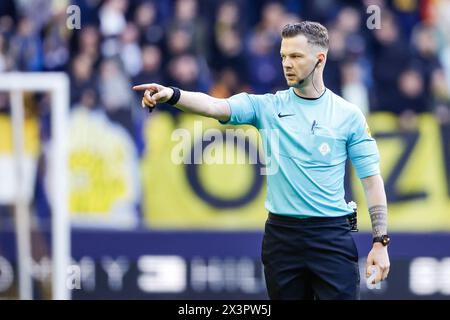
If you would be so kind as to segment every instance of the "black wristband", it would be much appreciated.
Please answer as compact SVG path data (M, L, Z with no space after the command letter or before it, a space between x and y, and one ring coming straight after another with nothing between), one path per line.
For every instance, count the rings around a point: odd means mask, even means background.
M174 92L171 98L167 101L166 102L167 104L174 105L179 101L181 94L180 89L179 89L175 87L169 86L169 88L173 89Z

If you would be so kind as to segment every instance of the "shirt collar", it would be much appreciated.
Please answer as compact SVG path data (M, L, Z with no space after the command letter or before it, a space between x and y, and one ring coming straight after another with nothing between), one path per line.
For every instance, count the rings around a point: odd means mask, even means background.
M292 86L289 90L291 95L295 99L293 100L302 104L309 105L315 105L320 103L324 101L327 95L329 90L326 87L325 89L321 96L316 98L307 98L301 97L295 93L294 89Z

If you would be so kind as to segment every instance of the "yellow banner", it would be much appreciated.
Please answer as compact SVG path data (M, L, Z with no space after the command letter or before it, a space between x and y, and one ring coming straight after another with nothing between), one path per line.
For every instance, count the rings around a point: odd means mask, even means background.
M157 113L148 118L145 129L146 150L139 163L132 140L125 134L123 129L101 117L87 117L82 113L73 113L71 121L71 140L69 144L69 173L70 179L69 206L74 222L83 225L95 225L131 227L137 224L137 214L133 206L141 200L144 222L150 228L177 229L220 229L227 230L262 229L267 214L264 205L266 190L265 176L260 174L260 166L253 164L238 164L241 159L248 157L243 149L237 148L232 162L223 164L214 163L215 157L222 160L224 150L213 148L217 139L229 140L224 133L227 128L234 129L238 127L220 125L217 121L187 114L180 115L178 124L166 113ZM418 129L414 131L399 131L396 116L384 113L377 113L369 117L370 129L378 144L381 156L381 168L389 203L389 231L450 231L450 200L449 185L450 140L450 129L443 133L442 127L429 113L418 117ZM358 204L360 230L370 231L371 227L365 199L360 182L353 171L350 179L353 198ZM0 116L0 155L12 158L12 143L10 119L6 116ZM38 125L36 120L26 120L25 125L25 145L27 152L35 156L39 153ZM247 136L250 149L257 149L260 143L256 129L244 125L244 134L253 133ZM173 163L182 159L183 153L193 151L194 157L200 157L204 163L195 164ZM201 135L210 131L217 136L209 138L209 142L193 141L189 137L208 139L208 135Z
M444 148L449 148L449 137L444 140L440 131L440 126L432 115L428 114L423 115L418 118L418 130L414 135L414 132L398 132L397 125L397 118L392 115L378 112L370 117L371 130L377 141L381 157L381 170L387 192L389 205L388 228L394 231L450 231L450 197L448 193L447 179L448 173L445 167ZM370 230L370 221L362 188L354 174L353 177L353 187L359 208L359 221L363 230Z
M225 129L217 121L184 114L180 116L180 123L176 126L172 117L167 114L158 113L152 116L147 124L146 133L147 151L142 161L143 204L144 216L149 226L155 228L193 228L216 229L250 229L261 228L266 214L263 207L266 191L265 182L252 199L237 207L232 204L237 202L251 190L255 178L253 165L225 164L205 164L197 165L195 178L189 178L189 168L194 165L173 164L172 151L179 149L181 142L189 149L194 146L195 142L188 139L186 141L172 140L172 135L175 129L183 129L193 135L195 128L195 120L200 121L204 130L215 128ZM194 188L192 179L208 193L202 199L200 191ZM221 208L214 206L214 201L218 202L219 206L226 206ZM210 200L205 202L205 197ZM257 130L247 127L251 130Z
M226 207L227 201L231 203L246 196L254 185L255 173L253 165L208 164L190 165L173 163L173 150L180 149L181 140L172 139L174 130L182 128L192 136L195 130L195 121L201 121L204 131L214 128L222 130L227 129L215 121L186 114L180 115L180 121L176 126L173 118L166 114L158 113L148 119L145 136L148 146L147 151L141 163L143 188L143 204L144 216L148 225L153 228L214 229L262 229L267 214L264 205L266 190L265 182L252 197L239 206ZM381 168L389 199L389 231L417 231L450 230L450 199L447 192L445 162L440 127L431 114L418 117L418 132L398 132L396 117L391 114L373 114L369 119L371 130L377 141L381 156ZM359 207L359 230L371 230L369 217L360 181L353 172L351 180L353 195ZM184 144L191 148L198 142L186 140ZM195 167L196 179L192 179L192 167Z

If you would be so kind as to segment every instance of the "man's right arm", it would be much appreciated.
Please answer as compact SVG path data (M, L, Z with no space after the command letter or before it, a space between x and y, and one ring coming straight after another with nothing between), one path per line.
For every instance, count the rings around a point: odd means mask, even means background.
M231 116L231 110L229 105L225 99L221 99L215 98L203 93L184 91L180 90L180 97L178 101L175 105L180 110L216 119L223 122L227 122ZM153 83L151 84L145 84L134 86L132 90L141 91L145 91L142 100L142 106L145 107L154 108L157 104L167 102L175 92L172 88L162 86L158 84Z

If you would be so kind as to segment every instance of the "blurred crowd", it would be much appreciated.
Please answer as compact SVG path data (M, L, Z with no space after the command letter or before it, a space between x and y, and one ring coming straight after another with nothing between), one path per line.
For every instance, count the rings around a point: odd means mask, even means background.
M367 0L361 1L313 0L256 1L244 0L72 0L1 0L0 5L0 72L16 71L65 71L71 76L70 106L104 110L112 120L120 122L133 133L136 124L142 116L139 97L129 89L135 84L153 82L177 86L186 90L208 92L215 97L226 97L244 91L252 93L273 92L286 89L279 56L280 30L285 24L305 20L316 20L329 27L330 45L324 80L327 87L360 107L364 112L387 111L400 115L399 125L403 128L413 127L416 114L432 111L441 123L450 123L450 0ZM81 28L72 30L66 26L69 15L66 11L69 5L78 5L81 13ZM368 20L372 13L367 13L366 8L372 4L380 8L381 18L378 28L369 28ZM39 112L45 112L47 100L44 95L37 102ZM178 110L163 105L160 110L171 113L177 119ZM5 107L6 98L0 97L0 110Z

